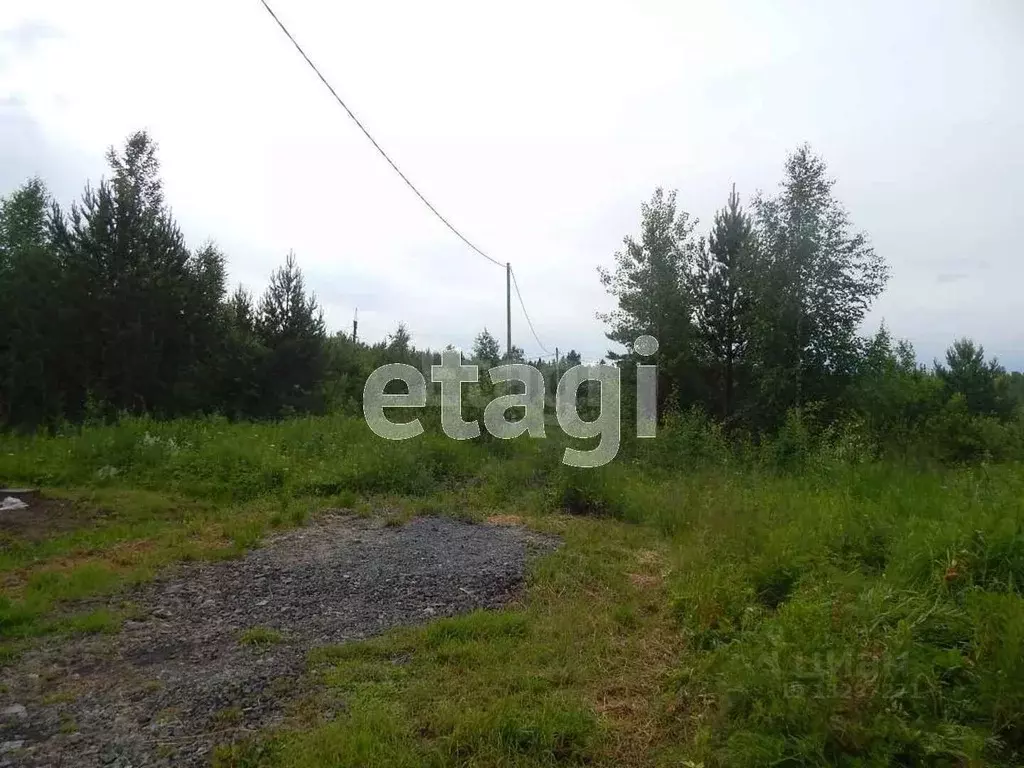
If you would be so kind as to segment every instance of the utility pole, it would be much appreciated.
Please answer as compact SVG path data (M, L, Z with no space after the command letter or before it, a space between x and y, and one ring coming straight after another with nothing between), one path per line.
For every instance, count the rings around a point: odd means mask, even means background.
M511 323L511 270L510 263L506 261L506 296L507 300L506 304L507 314L507 363L512 365L512 346Z
M357 344L357 337L358 315L358 308L355 309L353 324L353 329L352 338L353 344Z
M557 406L557 389L560 378L560 360L559 349L556 345L554 367L555 374L552 391L552 402Z

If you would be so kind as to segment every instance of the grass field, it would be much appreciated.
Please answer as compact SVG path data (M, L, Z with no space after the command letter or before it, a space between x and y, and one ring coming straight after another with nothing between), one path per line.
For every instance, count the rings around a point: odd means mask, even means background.
M447 514L476 520L502 515L564 538L559 551L536 562L521 600L501 612L481 612L388 633L370 641L317 650L308 661L315 698L298 704L287 727L220 748L220 765L341 766L509 766L1020 765L1024 758L1024 469L1017 464L925 469L869 460L848 443L813 444L785 435L771 445L734 450L711 428L682 419L654 441L625 445L619 459L600 470L570 470L560 465L560 439L457 442L429 433L401 443L378 440L359 419L334 416L255 425L220 421L127 421L50 438L0 437L0 480L42 487L67 503L54 508L48 525L5 526L0 534L0 630L6 663L16 665L19 651L54 633L116 632L124 616L111 607L81 609L77 601L115 592L180 559L238 557L276 528L300 525L324 507L350 507L400 523L414 514ZM273 639L255 632L246 642L269 643Z

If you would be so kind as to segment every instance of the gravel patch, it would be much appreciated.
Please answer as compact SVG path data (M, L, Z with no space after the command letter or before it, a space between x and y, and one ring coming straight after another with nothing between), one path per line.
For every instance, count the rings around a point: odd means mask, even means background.
M119 634L48 641L0 672L0 766L107 766L206 765L213 747L281 722L288 704L303 693L306 655L311 648L365 638L398 626L505 604L520 588L529 556L554 550L555 540L519 527L466 523L443 518L417 518L400 527L385 527L380 520L330 514L311 525L277 535L241 560L184 564L121 597L140 607L141 620L127 621Z

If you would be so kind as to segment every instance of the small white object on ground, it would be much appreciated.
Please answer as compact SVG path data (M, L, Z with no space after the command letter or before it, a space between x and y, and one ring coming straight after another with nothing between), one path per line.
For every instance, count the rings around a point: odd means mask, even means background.
M27 508L29 505L22 500L12 496L7 496L0 501L0 512L18 510Z

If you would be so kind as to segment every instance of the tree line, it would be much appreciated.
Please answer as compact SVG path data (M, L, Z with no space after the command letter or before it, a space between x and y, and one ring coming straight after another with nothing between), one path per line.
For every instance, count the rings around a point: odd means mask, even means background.
M821 425L854 425L874 439L892 444L939 437L955 459L982 454L994 447L1018 454L1024 451L1020 409L1024 399L1024 376L1006 372L996 359L985 360L984 348L967 338L959 339L931 369L918 363L910 342L895 340L884 326L870 337L859 331L871 303L884 290L889 269L837 199L824 160L804 144L787 157L782 180L775 194L757 194L746 211L734 188L706 234L697 233L697 222L677 205L676 194L658 189L642 207L639 236L627 236L612 269L598 268L602 283L617 302L616 310L601 316L609 326L608 338L628 348L624 355L609 354L628 372L637 361L630 344L643 333L659 339L660 410L699 409L715 418L727 432L748 436L777 432L794 416Z
M404 323L377 344L358 341L343 333L328 335L316 297L308 291L293 253L272 274L266 291L257 298L241 286L228 293L224 254L211 242L189 249L164 199L156 143L144 131L131 135L120 150L108 150L109 178L87 187L67 211L52 200L43 181L32 178L0 203L0 427L31 430L96 419L111 420L125 414L165 417L215 412L233 418L267 419L339 409L359 413L363 384L372 370L386 362L407 362L421 366L440 362L438 351L417 350ZM473 358L486 368L507 359L496 338L484 328L474 343ZM512 349L512 361L523 361L523 350Z
M224 254L211 242L189 249L164 199L155 142L141 131L107 154L111 173L65 210L51 198L42 180L32 178L0 203L0 426L29 430L135 413L166 417L207 412L254 420L333 410L359 411L363 384L374 367L399 360L421 367L439 362L439 352L416 349L404 323L380 342L366 343L340 332L329 336L316 297L308 291L293 253L271 276L267 290L257 298L241 287L227 291ZM734 188L706 233L677 203L676 194L658 189L642 207L639 234L626 237L611 269L599 269L600 279L617 304L606 316L609 339L627 348L607 359L621 367L628 387L637 359L630 346L643 333L659 339L658 363L660 412L702 410L731 433L756 436L777 431L795 414L824 423L854 423L887 439L925 432L974 435L969 445L991 446L1000 425L1019 424L1024 377L1007 372L970 339L957 340L942 362L928 368L918 364L909 342L894 340L884 327L871 337L859 335L865 313L886 284L888 268L836 198L824 161L804 145L788 156L777 192L756 195L746 210ZM500 340L483 328L469 353L480 366L525 361L522 348L504 354ZM552 392L558 373L581 361L572 350L564 358L529 361L544 371Z
M164 200L155 143L143 132L129 136L122 151L108 151L111 176L94 187L89 185L67 211L51 199L43 182L33 178L0 203L0 410L1 424L31 429L126 413L166 417L213 410L239 417L268 417L320 408L326 330L314 297L308 294L293 255L271 277L268 289L257 301L242 288L227 296L224 255L211 243L189 249Z

